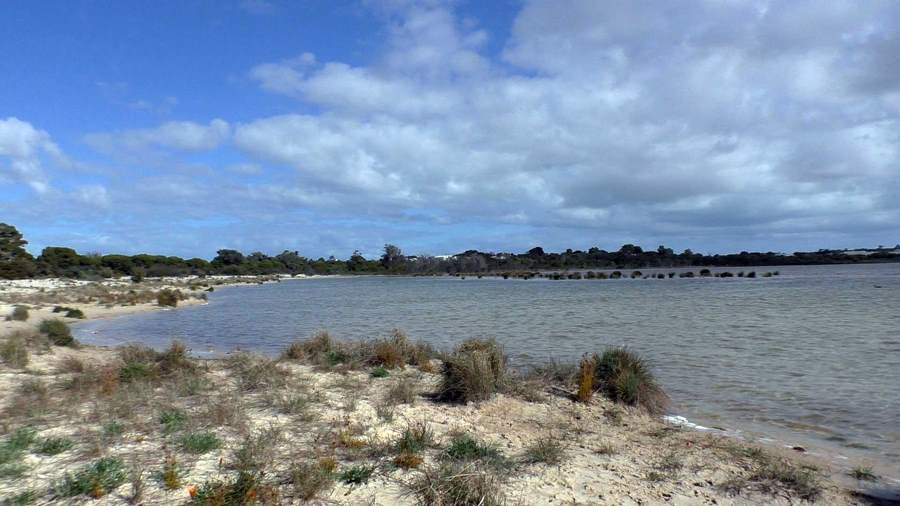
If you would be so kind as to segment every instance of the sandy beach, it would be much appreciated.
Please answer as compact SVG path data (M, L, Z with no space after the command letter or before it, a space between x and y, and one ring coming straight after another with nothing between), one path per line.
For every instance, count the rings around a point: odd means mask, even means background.
M0 365L1 439L9 449L17 436L29 441L0 471L0 501L6 504L441 504L427 488L459 477L440 475L446 469L465 469L490 494L484 504L866 504L870 502L839 485L827 464L787 449L754 447L739 440L664 423L661 418L597 395L588 403L574 402L565 387L524 378L516 391L498 393L483 401L456 405L431 398L441 379L440 360L394 368L325 367L299 360L236 355L224 360L181 360L176 370L163 365L153 377L131 367L127 353L117 348L48 346L29 342L26 366ZM165 310L152 301L120 303L136 286L124 281L89 283L64 280L5 282L0 289L0 314L8 313L17 303L30 306L28 321L0 321L0 340L16 335L36 335L40 321L60 316L52 311L57 304L82 310L86 319L114 317L140 311ZM140 291L179 290L186 294L180 305L204 303L203 290L238 283L273 282L274 278L146 280ZM65 493L88 466L99 461L119 463L122 475L104 488L96 484L81 493ZM236 481L252 475L256 481L233 502L215 502L204 495L213 490L238 490ZM455 450L466 436L483 455L461 464L452 460ZM416 451L401 450L410 433L420 433ZM145 364L167 364L160 354Z

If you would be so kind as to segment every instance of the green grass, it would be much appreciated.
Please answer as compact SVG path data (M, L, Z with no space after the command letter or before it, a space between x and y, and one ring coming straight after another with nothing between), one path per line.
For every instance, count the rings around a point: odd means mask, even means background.
M23 427L18 429L11 435L7 441L0 446L0 466L4 466L13 464L21 458L26 450L31 446L35 439L37 432L29 427Z
M395 452L402 454L417 454L426 450L434 441L433 433L427 424L423 422L418 424L409 424L393 445Z
M343 471L339 474L339 479L344 483L352 485L358 485L367 483L374 473L375 469L374 466L357 465L349 468Z
M525 449L523 460L527 463L533 464L538 463L553 465L561 463L565 454L565 450L560 440L557 438L547 436L539 438Z
M178 439L181 449L189 453L198 454L203 454L222 447L222 442L214 433L208 432L200 432L187 434Z
M164 410L160 415L159 421L162 426L164 433L169 434L179 431L183 428L187 421L187 416L182 410L172 408L174 409L170 409Z
M445 459L460 462L467 462L478 461L490 466L500 468L505 467L510 463L500 452L495 446L483 443L477 440L470 435L464 433L454 435L448 447L444 452Z
M855 479L861 481L867 481L874 482L879 480L879 478L873 471L871 467L863 466L857 466L849 472L849 475Z
M378 366L372 370L371 375L374 378L384 378L390 376L390 374L388 370L382 366Z
M66 452L74 446L74 442L68 438L56 437L52 437L44 439L38 443L34 450L37 453L43 455L51 456Z
M74 474L68 474L57 487L57 493L63 497L70 497L85 495L95 498L103 497L123 484L127 478L127 473L124 464L118 458L107 457L98 460Z
M123 424L115 420L105 423L102 430L104 437L110 438L119 436L123 434L125 429Z
M32 490L26 490L28 491L21 492L16 495L11 496L1 501L0 502L0 506L26 506L34 503L38 496L36 492Z

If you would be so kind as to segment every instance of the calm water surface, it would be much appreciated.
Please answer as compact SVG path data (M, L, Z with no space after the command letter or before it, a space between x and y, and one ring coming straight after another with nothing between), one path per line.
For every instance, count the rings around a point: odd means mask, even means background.
M790 444L801 444L839 461L846 457L875 463L889 476L900 476L900 263L858 266L781 267L779 277L751 279L739 278L577 281L372 277L293 280L275 284L228 288L211 293L208 305L78 324L76 334L85 342L107 345L136 340L160 348L174 338L185 340L197 352L220 352L241 348L277 354L288 341L324 328L342 338L381 337L397 326L412 336L445 348L470 336L496 336L517 364L539 363L551 358L569 360L609 345L627 345L650 359L659 378L674 400L673 412L705 425Z

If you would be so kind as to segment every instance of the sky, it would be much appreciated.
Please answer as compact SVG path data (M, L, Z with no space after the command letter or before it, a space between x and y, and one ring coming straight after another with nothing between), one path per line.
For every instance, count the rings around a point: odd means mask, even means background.
M748 250L785 252L900 244L900 1L726 0L679 1L521 0L464 1L351 0L17 1L0 3L0 221L18 226L35 254L47 245L70 246L82 252L160 254L211 258L219 248L347 258L355 249L375 257L385 243L397 244L408 254L451 254L469 249L521 252L538 245L549 251L598 247L612 251L627 243L715 253Z

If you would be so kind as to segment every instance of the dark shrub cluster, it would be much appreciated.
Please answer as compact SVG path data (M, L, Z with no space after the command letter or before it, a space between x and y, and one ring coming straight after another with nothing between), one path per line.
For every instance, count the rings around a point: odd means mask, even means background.
M52 344L59 346L64 346L77 347L77 342L72 336L70 328L63 320L56 319L43 320L39 327L39 331L48 337Z
M163 289L158 292L156 297L157 299L157 304L160 306L177 307L179 300L183 300L183 296L179 290Z

